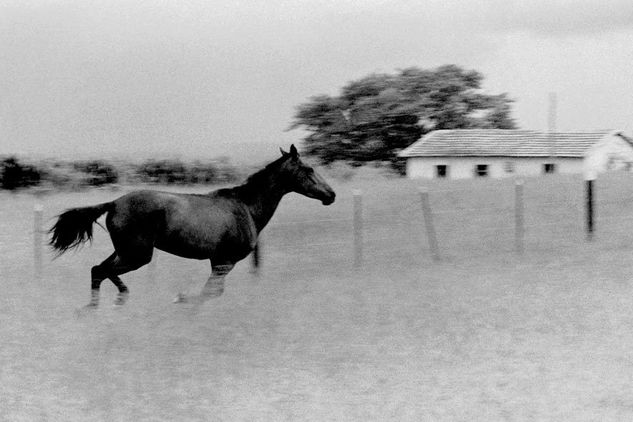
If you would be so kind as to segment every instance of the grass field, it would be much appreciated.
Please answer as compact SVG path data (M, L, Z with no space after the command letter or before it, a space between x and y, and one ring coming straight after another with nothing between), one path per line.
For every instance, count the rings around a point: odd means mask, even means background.
M158 253L154 264L123 277L132 292L126 307L112 307L116 288L104 281L101 308L78 318L75 310L89 301L89 269L112 251L107 234L97 227L93 245L53 260L45 254L43 276L38 280L33 264L33 196L0 193L0 242L2 286L0 305L0 421L386 421L620 421L633 419L633 356L633 261L633 177L619 174L601 178L597 184L597 230L594 242L585 242L583 183L579 178L559 176L525 180L525 253L514 254L514 185L512 181L431 182L423 185L429 190L442 260L431 260L423 228L418 189L423 182L366 177L333 184L339 197L331 207L294 195L286 197L262 238L263 264L258 275L250 273L250 262L244 261L228 276L225 295L202 306L171 304L179 291L196 292L208 277L208 264ZM46 224L64 208L111 200L124 192L102 191L51 194L42 198ZM364 266L353 268L352 190L363 190ZM198 193L209 188L180 188Z

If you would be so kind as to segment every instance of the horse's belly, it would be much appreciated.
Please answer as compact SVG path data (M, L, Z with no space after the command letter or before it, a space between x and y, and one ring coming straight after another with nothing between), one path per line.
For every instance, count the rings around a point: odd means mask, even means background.
M155 247L166 252L186 258L199 259L215 259L227 262L237 262L249 254L256 238L256 234L243 216L220 208L208 208L201 212L193 212L187 207L173 209L166 217L164 227L155 241Z
M211 238L206 239L202 237L190 236L192 237L180 238L169 237L156 239L155 246L158 249L181 257L193 259L211 259L212 261L216 259L226 262L237 262L245 258L252 250L252 246L250 242L242 240L234 239L230 241L225 240L221 242Z
M213 242L212 239L206 239L195 236L187 237L183 238L174 236L167 236L162 238L156 239L155 246L158 249L181 257L195 259L209 259L214 255L216 242Z
M156 242L155 247L160 250L180 257L192 259L210 259L212 254L208 251L192 248L173 246L175 245L164 245Z

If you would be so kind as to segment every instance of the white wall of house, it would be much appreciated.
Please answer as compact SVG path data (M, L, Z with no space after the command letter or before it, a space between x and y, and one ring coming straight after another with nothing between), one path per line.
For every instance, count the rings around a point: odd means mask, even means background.
M437 166L446 166L447 172L446 177L452 179L463 179L477 177L477 165L487 165L487 177L498 178L521 176L537 176L545 173L544 168L545 164L554 164L554 173L561 174L578 174L583 172L583 158L528 158L506 157L412 157L407 159L407 177L412 178L424 178L428 179L437 178Z
M625 170L629 171L633 170L633 147L620 136L616 132L608 135L590 148L585 152L584 167L584 174L586 179L595 179L599 173L615 170Z

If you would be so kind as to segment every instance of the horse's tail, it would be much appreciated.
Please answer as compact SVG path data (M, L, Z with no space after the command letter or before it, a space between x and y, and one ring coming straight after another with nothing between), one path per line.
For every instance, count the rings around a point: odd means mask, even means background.
M74 248L87 241L92 240L92 225L101 215L111 210L114 203L110 202L88 207L84 207L69 209L59 215L57 221L49 231L51 238L49 244L53 249L58 251L59 256L68 250Z

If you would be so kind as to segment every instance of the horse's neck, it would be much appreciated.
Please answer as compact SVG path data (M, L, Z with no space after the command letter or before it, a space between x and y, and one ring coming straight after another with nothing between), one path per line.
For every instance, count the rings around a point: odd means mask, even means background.
M248 182L240 187L242 194L242 200L246 205L254 221L258 234L265 227L272 217L278 206L282 198L287 192L280 185L273 175L268 178L264 184L260 179L257 184Z

